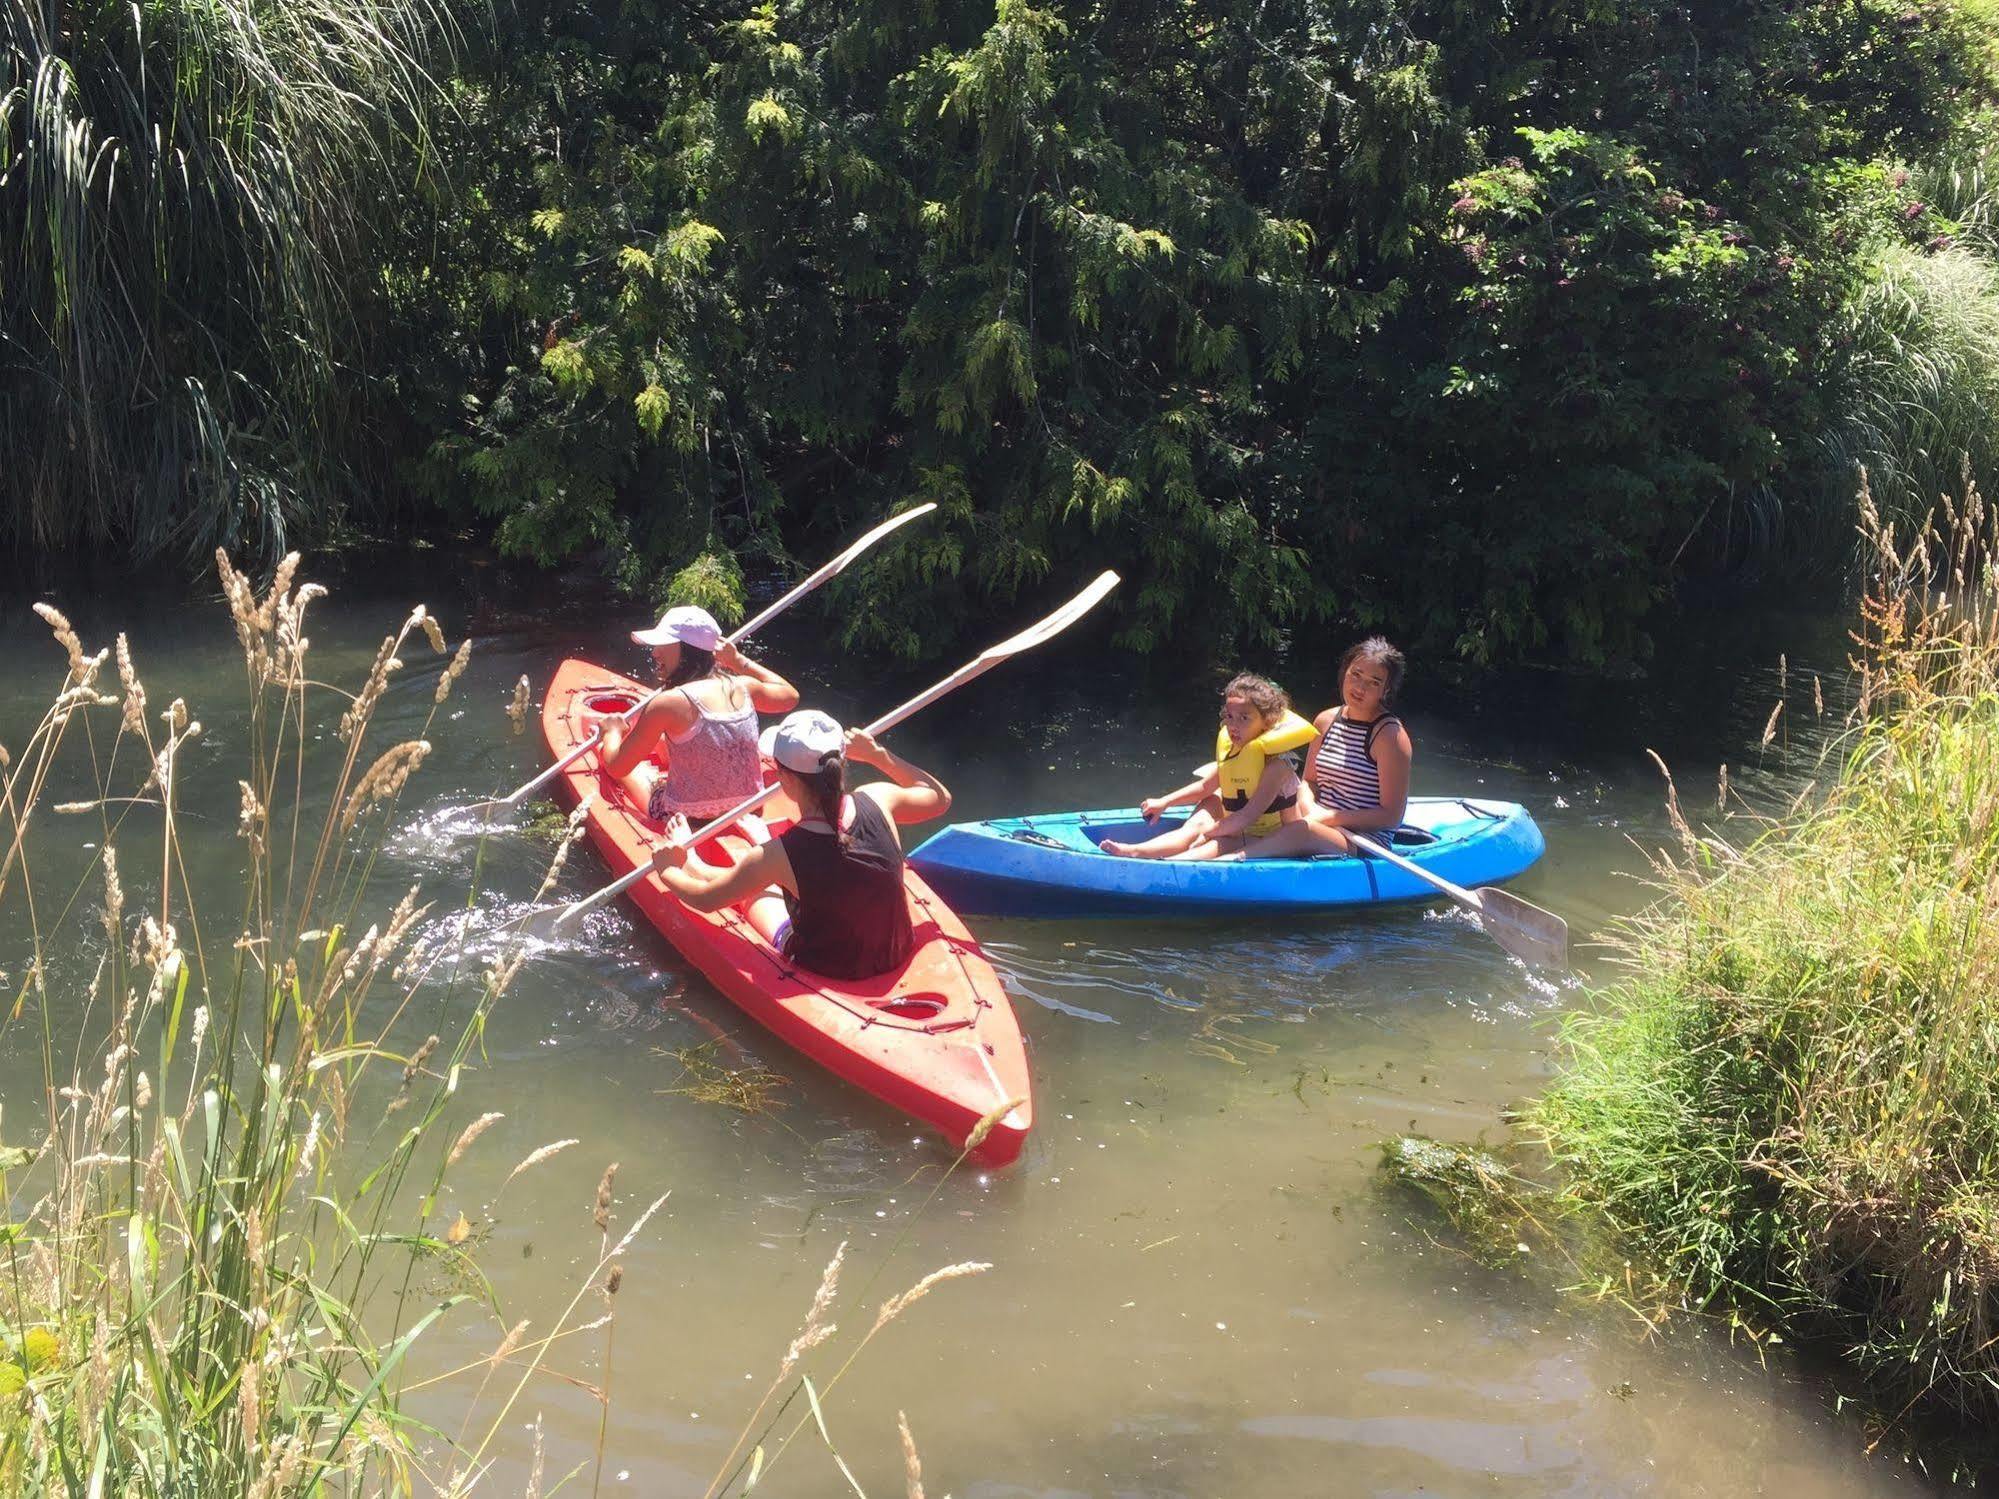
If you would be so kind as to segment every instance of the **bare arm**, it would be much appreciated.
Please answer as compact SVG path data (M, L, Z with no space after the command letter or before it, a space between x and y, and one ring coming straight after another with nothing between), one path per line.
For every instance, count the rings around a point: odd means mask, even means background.
M735 864L723 869L709 865L679 841L690 831L686 819L677 815L667 823L667 841L655 850L652 862L658 877L686 904L699 912L712 913L736 904L774 884L795 892L795 881L787 858L780 843L772 841L745 851Z
M636 723L628 730L619 717L607 717L602 722L602 739L599 750L600 762L610 775L621 778L629 774L650 752L674 723L673 708L675 694L667 693L652 701L640 714Z
M1250 825L1268 810L1293 780L1294 774L1288 762L1281 758L1272 758L1266 764L1256 786L1243 806L1228 813L1202 836L1202 841L1217 840L1233 836L1243 836Z
M1156 820L1163 811L1177 806L1194 804L1216 793L1219 787L1219 774L1214 762L1209 762L1200 773L1200 778L1160 797L1146 799L1140 803L1140 811L1147 821Z
M920 823L946 814L952 803L952 793L936 776L887 750L863 730L850 731L846 743L846 757L855 763L871 765L889 778L889 784L875 783L859 789L869 795L898 824Z
M1376 737L1373 752L1378 774L1381 802L1376 808L1354 810L1320 809L1315 816L1317 821L1364 834L1391 829L1399 825L1406 816L1413 747L1405 728L1398 721Z
M724 641L716 651L716 662L725 670L744 679L748 688L752 704L761 713L787 713L798 706L801 697L796 688L780 674L744 656L733 643Z

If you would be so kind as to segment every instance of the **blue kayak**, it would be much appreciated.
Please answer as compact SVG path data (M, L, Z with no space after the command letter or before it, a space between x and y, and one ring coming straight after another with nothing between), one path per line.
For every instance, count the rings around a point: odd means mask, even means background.
M1169 830L1187 814L1176 812L1148 825L1135 808L1045 814L949 825L908 856L928 884L959 912L1041 916L1162 914L1180 912L1312 911L1437 897L1433 887L1383 859L1356 856L1179 863L1112 856L1098 850L1099 839L1135 843ZM1517 803L1448 798L1412 798L1392 845L1398 854L1465 887L1504 881L1528 869L1545 851L1544 837L1526 809Z

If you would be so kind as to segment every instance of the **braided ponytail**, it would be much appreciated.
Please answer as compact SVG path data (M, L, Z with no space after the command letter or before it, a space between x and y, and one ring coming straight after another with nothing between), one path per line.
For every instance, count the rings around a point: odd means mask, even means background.
M833 828L841 852L848 848L848 833L840 816L845 796L845 764L843 751L828 750L821 758L820 769L813 775L804 778L811 786L820 814Z

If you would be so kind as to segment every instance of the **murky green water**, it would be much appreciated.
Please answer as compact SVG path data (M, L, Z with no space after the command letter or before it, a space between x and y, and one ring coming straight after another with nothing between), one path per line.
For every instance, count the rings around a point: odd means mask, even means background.
M943 1286L883 1333L825 1400L833 1435L868 1494L902 1492L895 1415L905 1410L924 1454L927 1491L966 1499L1083 1495L1862 1495L1912 1487L1900 1463L1862 1457L1864 1435L1810 1382L1691 1329L1650 1341L1615 1313L1576 1310L1526 1280L1495 1276L1434 1245L1376 1185L1377 1142L1412 1129L1459 1140L1498 1133L1501 1110L1542 1083L1552 1020L1573 996L1534 982L1464 922L1418 909L1260 925L974 921L1008 984L1032 1050L1039 1128L1017 1168L936 1182L945 1156L917 1127L803 1064L740 1018L650 932L616 911L524 972L490 1026L485 1067L465 1083L465 1112L506 1111L455 1172L437 1221L466 1213L502 1315L459 1314L420 1344L422 1373L482 1358L517 1318L550 1328L597 1254L590 1195L604 1163L617 1159L620 1221L669 1188L671 1200L627 1259L610 1366L609 1489L698 1495L773 1373L837 1244L850 1243L840 1323L859 1333L883 1296L952 1261L990 1260L991 1273ZM1798 627L1684 639L1646 682L1585 682L1536 672L1444 685L1419 671L1405 704L1418 746L1417 790L1523 799L1542 821L1551 853L1517 888L1587 933L1644 900L1642 848L1669 838L1648 744L1674 763L1688 807L1712 807L1715 765L1767 802L1808 774L1812 666L1837 671L1838 632ZM1177 781L1213 731L1210 686L1170 694L1103 665L1088 637L989 677L900 733L899 746L953 783L960 817L1124 802ZM384 907L412 879L451 900L471 876L477 845L443 813L539 769L538 741L510 736L501 705L520 672L540 681L572 650L629 663L621 632L470 602L480 584L423 583L454 637L474 618L476 660L378 869ZM238 659L220 610L65 597L92 642L129 628L156 704L183 693L209 727L182 780L196 879L225 882L237 863ZM489 1490L520 1490L536 1414L546 1426L551 1479L591 1454L600 1406L579 1384L541 1378L512 1407ZM817 620L774 631L763 650L836 714L889 706L939 671L885 677L842 668ZM320 607L313 632L320 675L358 678L379 636L419 593L405 582L373 598L349 584ZM59 656L17 600L0 613L0 742L17 739L60 675ZM774 1112L750 1116L688 1095L679 1050L777 1074ZM548 846L517 836L488 845L481 875L495 902L531 894ZM809 1427L760 1490L832 1495L846 1486ZM19 1026L0 1037L0 1103L31 1108L41 1070ZM428 708L432 670L412 668L385 704L380 743L412 733ZM590 1384L606 1380L602 1331L562 1344L553 1367ZM477 1385L459 1378L414 1397L427 1417L454 1430ZM1282 672L1308 712L1330 700L1331 652ZM51 847L36 874L46 889L88 879L88 849ZM1758 770L1759 743L1789 647L1788 717ZM498 1191L508 1168L538 1145L572 1136L581 1143ZM0 908L0 969L20 964L20 912ZM602 883L603 868L581 851L564 882L571 893ZM845 1336L820 1351L822 1385L845 1355Z

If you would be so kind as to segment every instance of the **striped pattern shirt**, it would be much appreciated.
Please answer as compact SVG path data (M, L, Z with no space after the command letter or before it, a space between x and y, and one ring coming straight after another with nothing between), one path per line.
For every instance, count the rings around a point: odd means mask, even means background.
M1386 726L1398 721L1394 714L1384 714L1368 722L1350 721L1341 707L1327 729L1311 770L1313 789L1320 802L1341 811L1360 811L1382 806L1378 766L1370 753L1376 735Z

